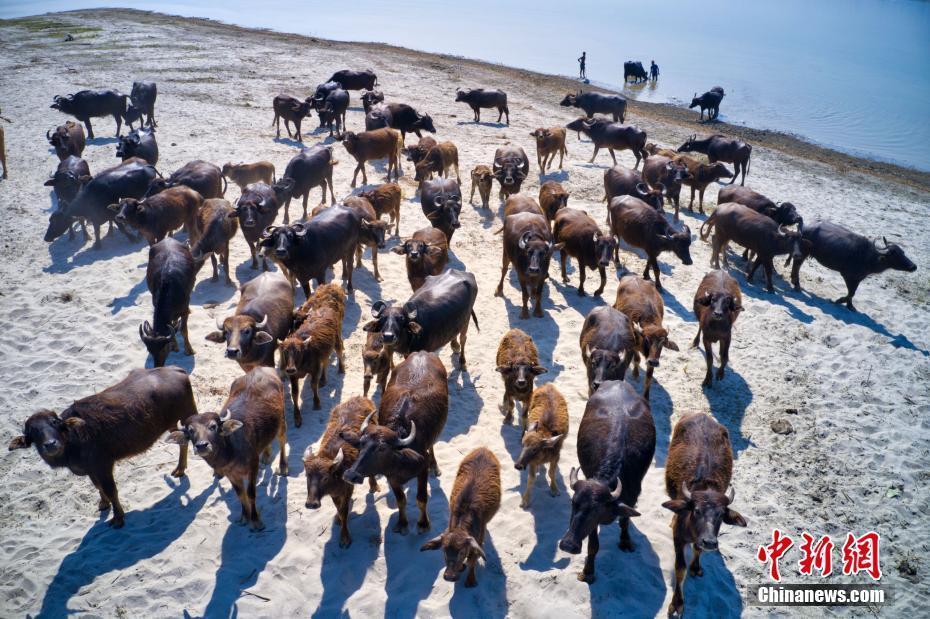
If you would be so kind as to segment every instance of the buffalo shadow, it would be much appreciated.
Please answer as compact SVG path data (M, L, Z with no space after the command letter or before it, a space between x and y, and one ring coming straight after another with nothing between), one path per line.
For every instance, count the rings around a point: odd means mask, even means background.
M707 616L723 618L738 618L742 616L743 600L737 588L733 575L726 565L720 552L704 552L701 557L702 577L694 577L688 574L682 584L682 591L685 601L686 615L691 616ZM685 549L686 561L690 564L692 553L691 544L687 544ZM672 571L671 586L674 586L674 571ZM721 532L722 539L727 534L724 528ZM725 544L723 539L720 544Z
M560 327L552 315L552 311L559 311L567 306L556 305L549 295L548 291L544 291L542 301L543 317L539 318L532 315L533 308L532 295L528 302L529 318L523 319L519 318L522 300L516 272L511 263L509 276L505 280L505 286L502 298L505 305L510 328L518 328L529 334L533 339L538 351L540 364L548 369L542 382L553 382L564 368L563 364L555 362L553 354L559 338Z
M793 289L784 291L784 295L802 302L810 307L818 309L827 315L848 325L854 325L867 328L881 336L889 338L888 344L896 348L902 348L915 351L926 357L930 356L930 351L918 346L902 333L893 333L883 324L864 313L850 310L843 304L838 304L829 299L817 296L805 290L798 291Z
M539 469L531 498L530 506L525 510L533 516L536 543L526 558L518 564L523 571L545 572L554 569L564 569L571 561L566 557L555 560L558 540L568 525L570 516L570 495L566 487L562 473L562 468L565 464L565 459L561 458L555 483L561 495L554 497L550 496L548 484L548 465ZM516 413L514 426L501 425L501 435L507 450L514 461L518 458L522 447L522 432ZM517 486L506 490L522 494L526 487L527 471L523 469L520 473L520 480ZM503 466L513 466L512 462L506 462Z
M540 183L541 184L547 181L551 180L559 182L564 182L569 180L569 172L564 169L554 169L550 168L550 171L544 174L540 172L538 176Z
M130 254L148 246L146 242L140 238L134 241L129 240L114 224L106 233L102 232L101 245L100 249L93 249L94 237L93 227L88 223L88 232L92 239L85 242L82 231L78 230L73 240L69 240L66 233L52 241L48 247L48 251L51 263L43 268L43 273L62 274L67 273L76 268L87 266L96 262L103 262ZM109 225L103 224L101 230Z
M143 271L143 276L140 281L136 282L123 296L114 298L108 305L111 309L111 315L116 315L124 309L137 306L138 297L149 291L146 278L144 272L146 264L138 265Z
M741 451L755 444L742 434L742 422L748 407L753 399L753 392L743 377L733 369L732 358L726 369L724 377L721 381L716 380L716 372L719 367L719 360L715 353L714 358L714 381L710 387L701 387L709 406L711 414L716 420L728 429L735 459ZM700 350L702 359L701 368L705 367L703 361L703 351L700 347L692 350ZM737 362L751 362L747 355L746 359L737 358Z
M438 572L430 579L430 573L415 567L424 565L419 549L422 545L446 529L450 504L438 481L430 475L428 509L431 525L431 530L422 534L416 532L416 522L420 514L415 499L415 479L404 484L405 493L412 486L408 496L407 512L410 523L409 532L404 536L392 530L397 521L396 504L392 491L387 493L389 506L396 509L389 518L387 528L384 533L383 550L386 572L385 590L387 594L383 617L398 618L411 618L417 616L418 603L430 595ZM441 561L441 552L433 551L438 556L434 560Z
M633 608L636 615L653 617L661 614L666 595L666 585L658 556L649 540L636 526L636 517L630 521L629 532L635 548L632 553L619 550L619 525L616 521L599 527L600 548L596 560L595 582L589 585L591 616L597 617L627 616ZM576 573L573 569L576 565L580 572L587 546L585 542L582 552L564 576L574 578Z
M659 367L653 377L649 401L650 409L653 417L656 435L656 444L654 457L656 466L664 467L668 452L672 430L672 420L674 413L674 402L668 392L660 383L661 373ZM645 371L641 371L639 381L641 388L645 379ZM668 355L675 352L666 350L663 354L663 359Z
M176 480L165 475L165 479L171 488L171 492L150 506L141 510L131 510L126 513L126 524L122 529L114 530L106 522L104 513L85 535L78 547L64 558L46 591L38 617L62 617L82 611L68 610L68 603L83 588L90 585L100 577L111 572L130 568L139 562L156 556L169 547L173 541L181 537L206 502L216 484L210 486L194 497L189 497L190 481L186 476ZM187 503L182 502L183 496L188 498Z
M506 586L507 578L490 532L486 532L482 547L487 557L485 561L480 560L476 569L477 587L467 589L463 584L468 572L463 572L457 583L448 583L453 589L453 594L449 604L450 617L483 617L497 619L509 616ZM434 552L433 555L443 556L442 552Z
M253 532L248 526L235 523L242 508L238 498L232 487L220 493L229 510L229 521L221 546L221 561L215 576L215 585L202 617L238 616L237 601L247 589L255 584L267 565L283 548L287 535L286 529L287 515L287 492L288 478L274 475L270 466L262 465L263 476L257 485L266 491L256 493L259 512L266 527L263 531Z
M278 144L282 144L288 146L294 147L299 149L303 149L308 147L302 142L290 137L275 137L273 141Z
M468 368L463 370L458 364L460 354L452 353L450 361L449 380L450 413L439 439L448 442L455 436L461 434L467 434L471 428L478 420L484 407L484 401L476 387L474 380ZM466 340L466 353L473 361L477 355L474 345L469 352ZM442 349L436 353L441 353ZM480 373L477 378L481 378Z
M478 125L493 128L505 129L509 126L503 122L486 121L464 120L460 120L455 123L459 126L468 125ZM506 119L506 114L504 116Z
M790 284L782 277L777 268L773 269L773 284L774 292L768 292L765 287L765 280L764 271L762 265L757 269L752 281L748 280L747 276L750 263L739 258L735 258L744 264L745 269L732 269L732 263L730 270L723 269L734 276L733 270L739 274L736 278L740 284L740 290L743 295L758 300L763 300L783 308L789 313L790 317L804 324L811 324L815 318L811 315L805 312L787 300L788 296L794 296Z
M212 267L208 260L197 276L190 300L190 305L201 305L213 303L219 305L228 302L238 291L238 286L234 277L235 273L229 273L232 284L225 284L222 265L218 266L220 273L216 282L211 279ZM205 274L201 278L200 273Z
M361 590L369 567L377 560L381 541L381 524L375 504L376 495L368 493L367 483L357 487L353 495L353 504L360 491L365 491L365 511L360 514L353 514L350 507L349 518L353 541L351 547L344 549L339 546L339 525L335 517L331 528L331 535L323 549L320 578L323 586L323 591L317 607L310 617L314 618L341 617L349 615L345 610L345 604L353 595ZM320 509L336 510L331 500L327 497Z
M120 135L116 137L95 137L92 139L86 139L86 145L103 146L101 145L118 144ZM53 154L55 149L52 149Z

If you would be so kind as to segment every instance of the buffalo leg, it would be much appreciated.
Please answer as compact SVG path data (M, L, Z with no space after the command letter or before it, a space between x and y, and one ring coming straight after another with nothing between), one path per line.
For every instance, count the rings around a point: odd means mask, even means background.
M98 250L102 248L101 239L101 233L99 224L93 223L94 233L95 239L94 243L92 247L94 250Z
M388 481L395 498L397 504L398 514L398 520L393 529L394 532L406 535L408 531L408 521L406 511L407 501L403 485L390 478Z
M578 573L578 580L592 584L595 580L595 557L599 549L599 540L597 526L594 530L588 537L587 554L582 572Z
M538 466L531 464L527 468L527 476L526 487L521 499L520 507L526 509L524 508L529 508L533 484L534 484Z
M601 282L599 287L594 293L595 296L600 296L603 292L606 285L606 266L599 266L598 268Z
M186 441L179 446L179 455L178 464L171 474L174 477L183 477L185 474L188 457L188 443Z
M109 523L113 528L121 528L124 524L124 511L119 501L117 489L113 475L113 466L111 462L109 467L99 473L98 480L101 496L109 500L112 506L113 512L113 516Z
M346 496L342 496L337 500L335 496L333 499L337 509L337 515L340 526L340 542L339 544L341 548L347 548L351 546L352 540L348 528L348 523L350 502L350 498Z
M704 214L703 205L703 198L705 190L706 190L706 186L699 188L699 210L701 214Z
M839 303L845 303L849 310L856 311L854 306L852 300L857 290L858 286L862 281L858 279L843 277L847 287L847 296L839 298L834 302Z
M600 147L596 145L595 144L594 151L592 157L589 161L589 163L593 163L600 149Z
M514 410L514 401L510 394L505 390L502 402L499 408L502 414L504 414L504 423L512 423Z
M120 135L121 128L122 124L122 119L121 117L118 113L113 115L117 127L116 132L116 137L119 137ZM141 127L141 120L140 122L140 129Z
M567 284L569 281L566 270L567 266L567 262L568 258L567 251L563 249L559 251L560 256L560 260L562 280L562 284Z
M342 374L346 373L345 372L344 343L343 338L341 333L337 333L335 349L336 349L338 366L337 369L338 373Z
M418 475L417 492L416 498L418 507L420 511L420 517L417 524L418 533L422 533L430 529L430 522L427 511L428 493L428 488L427 484L429 471L428 467L424 467Z
M495 292L495 296L503 296L503 285L509 266L510 262L505 250L502 255L502 265L501 276L499 284Z
M653 378L653 374L654 368L651 366L647 366L645 379L644 382L644 389L643 396L648 402L652 382Z
M240 501L241 509L240 517L237 524L245 524L249 522L251 510L248 504L248 497L243 486L241 479L231 475L229 478L230 482Z
M441 477L441 472L438 467L438 464L435 457L434 448L431 447L428 451L429 453L429 473L435 477Z
M657 290L661 292L663 290L662 286L660 282L660 271L658 266L657 257L650 257L650 262L652 266L654 272L655 278L655 283ZM648 268L648 262L647 265Z
M280 476L287 476L288 472L287 453L287 426L286 422L282 421L279 426L277 437L278 445L280 450L278 467L275 473Z
M556 482L556 475L559 458L558 453L549 463L548 474L550 485L550 495L554 497L560 495Z
M543 288L545 284L545 279L537 284L534 297L534 310L533 314L535 317L542 318L543 317L542 304L542 298Z
M292 399L294 406L294 419L295 427L300 427L302 423L302 419L299 402L299 380L295 374L294 376L290 376Z
M257 269L258 265L256 251L254 244L252 242L248 242L248 244L251 255L252 260L251 261L250 268L254 270Z
M357 185L357 180L358 172L362 169L364 164L360 162L356 167L354 171L353 178L352 182L350 186L354 189Z
M709 336L705 332L703 339L703 343L705 351L706 372L704 381L702 382L702 386L708 387L712 385L712 373L713 365L712 342Z
M280 116L276 114L272 124L277 126L276 127L276 137L280 139Z
M99 480L93 475L89 475L90 478L95 488L98 491L100 498L98 502L98 511L106 511L111 507L111 503L109 499L103 492L101 488Z
M614 149L610 148L608 148L610 154L612 158L614 166L615 165L617 165L617 162L615 153Z
M684 605L682 590L682 581L684 580L686 569L686 565L683 542L679 540L677 534L674 541L675 551L675 585L673 597L668 610L668 616L682 616Z
M247 494L250 505L250 525L253 530L263 530L265 527L261 519L257 509L256 494L256 483L258 475L258 462L256 461L251 463L247 489Z
M465 343L467 338L468 324L467 320L463 329L460 333L458 338L459 350L459 367L461 370L465 370L467 365L465 354Z
M322 368L315 368L314 372L311 376L311 382L313 394L313 410L321 410L321 404L319 396L319 389L321 381L322 372Z
M184 342L184 350L186 356L194 355L195 353L191 345L188 331L188 327L189 313L182 317L181 328L183 338Z
M306 220L307 218L307 206L309 195L309 189L303 196L302 204L303 214L303 219Z
M724 372L725 368L728 363L728 355L731 338L728 334L727 336L721 338L719 348L720 363L716 377L718 381L722 380L724 376Z
M470 588L477 586L476 571L476 567L478 559L477 553L473 552L470 552L467 561L468 573L464 585L465 587ZM483 545L484 530L483 528L476 541L477 541L479 545Z
M774 269L773 265L773 261L770 256L763 264L766 280L766 288L769 293L774 292L773 279L773 273Z
M749 270L747 274L747 282L750 282L755 272L760 265L761 261L761 257L757 256L755 260L753 261Z
M800 291L801 289L799 278L800 269L807 256L803 256L800 258L795 258L793 262L791 274L791 282L793 286L796 291ZM848 282L847 285L848 288Z
M620 539L618 543L618 548L622 551L627 552L631 552L635 550L635 547L631 539L629 532L630 519L626 517L621 517L619 520L620 534Z
M703 576L703 571L700 563L700 559L702 551L698 544L692 544L693 556L689 569L689 574L692 576L699 577Z
M580 278L578 290L578 296L585 296L584 286L586 279L586 268L580 259L579 262L579 276Z
M689 211L693 212L693 203L695 195L695 188L696 187L692 186L690 187L691 193L689 205L688 207Z
M218 281L218 263L215 254L211 253L210 257L212 266L213 274L210 281Z
M699 328L697 333L692 343L692 348L696 348L698 346L699 340L701 336L702 330L702 326L700 322L700 316L699 319Z
M83 121L87 130L87 135L88 139L92 139L91 140L95 138L93 131L91 122L90 117Z

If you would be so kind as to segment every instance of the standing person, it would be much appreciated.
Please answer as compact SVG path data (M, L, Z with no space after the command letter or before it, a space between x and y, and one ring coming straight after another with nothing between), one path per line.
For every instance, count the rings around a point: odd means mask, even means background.
M659 68L657 64L652 59L650 68L651 80L656 83L659 73Z
M580 70L579 79L586 79L586 53L587 52L583 51L581 56L577 59L580 66Z

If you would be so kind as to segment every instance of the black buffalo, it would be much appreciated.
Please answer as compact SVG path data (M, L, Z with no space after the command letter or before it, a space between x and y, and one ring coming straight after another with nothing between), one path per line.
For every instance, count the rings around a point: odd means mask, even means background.
M138 120L141 125L143 115L147 116L145 124L151 127L157 127L154 116L154 108L157 96L157 86L155 82L141 81L137 81L133 83L130 95L130 103L124 114L124 119L128 126L132 129L132 124Z
M634 83L644 82L648 80L648 75L641 62L639 61L626 61L624 64L624 82L630 81Z
M700 107L701 113L701 120L703 120L704 111L708 109L708 119L712 120L717 118L719 114L719 106L725 94L721 87L716 86L698 97L696 92L688 109Z
M855 311L852 300L860 283L869 275L877 274L889 269L911 272L916 271L917 267L905 254L903 249L895 243L889 243L883 237L881 245L877 240L873 241L842 226L828 221L817 221L803 227L802 236L810 244L802 246L802 256L794 260L791 277L795 289L800 290L799 273L800 268L806 258L812 256L824 266L841 274L847 287L847 295L837 299L835 303L845 303L848 309Z
M116 155L124 161L132 157L138 157L143 159L152 165L157 164L159 156L159 151L153 128L140 128L132 131L128 134L119 138L119 142L117 146Z
M336 72L329 78L328 82L337 82L344 90L373 90L378 84L377 76L371 69L363 71L342 70Z
M456 95L456 102L464 102L470 106L473 112L475 122L480 122L480 112L481 108L496 108L499 113L498 123L500 123L503 116L506 114L507 120L506 124L509 126L509 109L507 103L507 97L506 93L500 90L487 90L479 88L480 89L457 90Z
M627 100L619 95L605 95L593 92L582 93L580 90L577 94L568 93L559 104L564 107L575 107L583 109L589 119L596 113L611 114L615 122L624 122Z
M423 181L420 187L420 197L422 211L433 227L442 231L450 243L455 230L461 226L459 219L462 206L462 198L459 183L452 179L446 179L438 178L434 180Z
M113 116L117 126L116 135L119 136L124 113L127 105L128 96L112 89L104 89L102 90L85 90L65 96L55 96L51 108L72 116L83 122L87 130L88 139L93 139L94 135L90 119L96 117Z

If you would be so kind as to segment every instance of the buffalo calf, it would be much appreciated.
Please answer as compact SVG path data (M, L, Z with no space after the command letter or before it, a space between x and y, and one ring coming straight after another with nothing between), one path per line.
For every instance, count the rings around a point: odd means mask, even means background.
M522 449L514 465L517 470L527 470L526 489L522 495L521 508L529 507L532 489L538 469L548 464L549 487L551 496L559 496L555 475L562 446L569 429L569 419L566 400L550 382L533 391L525 421L528 422L522 440Z
M527 422L526 420L535 377L549 371L540 365L537 348L531 336L519 329L510 329L501 339L496 354L496 370L502 375L505 391L500 409L505 416L504 423L511 423L513 416L515 400L520 401L523 407L523 417L522 426L525 432Z

